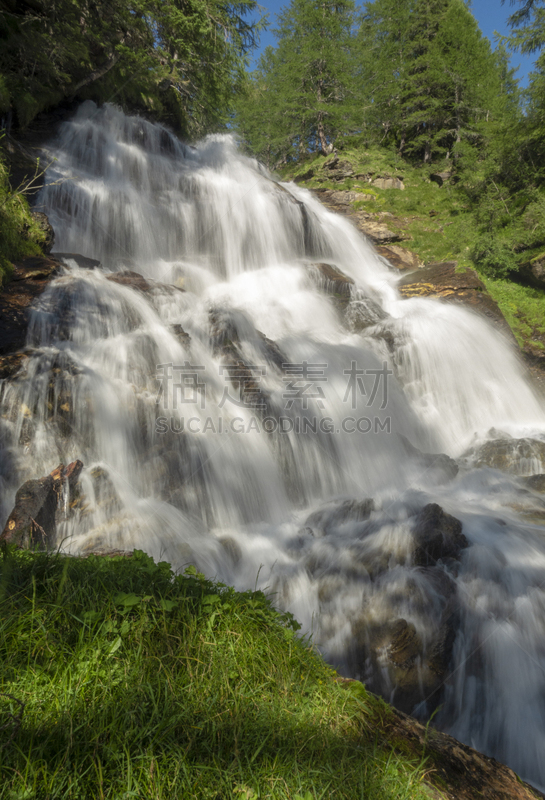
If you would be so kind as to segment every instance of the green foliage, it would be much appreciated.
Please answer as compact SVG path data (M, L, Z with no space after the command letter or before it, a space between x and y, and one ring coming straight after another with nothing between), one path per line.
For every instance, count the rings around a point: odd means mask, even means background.
M282 10L278 17L278 28L274 31L278 44L276 49L268 48L259 62L258 68L250 77L246 96L237 108L237 126L243 138L254 152L271 164L281 161L286 162L309 152L331 153L335 139L354 127L354 95L352 87L354 71L351 49L354 19L354 2L349 0L292 0L289 6Z
M253 46L260 22L247 22L245 16L256 9L256 0L240 0L234 4L218 0L96 0L92 3L82 0L34 0L30 3L17 3L11 0L6 11L0 15L0 106L4 111L9 106L14 110L18 127L26 127L37 113L67 99L113 100L129 108L153 113L187 135L200 135L208 129L225 124L233 98L241 85L246 52Z
M0 766L0 798L70 798L276 798L365 798L397 800L426 798L422 770L375 744L376 729L369 720L378 701L365 692L349 693L334 682L332 673L305 640L295 635L298 626L291 615L276 611L261 592L239 592L211 582L193 568L177 576L166 563L156 564L141 551L130 557L80 559L4 549L0 564L0 693L0 724L6 723ZM19 700L25 704L19 725Z
M518 269L518 265L514 255L508 244L492 234L483 234L474 245L471 252L471 257L482 273L488 277L495 278L505 278L509 273Z
M388 0L376 0L366 3L358 37L359 58L361 65L360 79L363 85L365 125L384 141L393 141L402 154L428 162L446 156L458 161L464 150L460 147L464 142L473 148L479 145L485 130L505 113L513 86L504 79L505 57L504 52L493 53L489 43L481 34L474 18L462 0L414 0L401 4Z
M544 349L545 345L545 291L527 286L504 279L491 279L484 276L483 279L487 289L498 304L521 346L529 344L531 348Z
M21 190L12 191L8 178L8 171L0 153L0 286L9 275L12 269L11 262L28 255L40 254L40 244L45 236L30 214L28 203Z

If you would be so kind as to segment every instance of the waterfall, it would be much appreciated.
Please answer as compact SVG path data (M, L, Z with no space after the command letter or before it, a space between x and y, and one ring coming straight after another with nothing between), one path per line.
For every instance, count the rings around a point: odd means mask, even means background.
M510 343L474 312L430 299L400 299L396 276L348 221L325 210L307 190L275 181L259 163L241 155L232 136L214 134L195 147L184 146L163 127L86 101L48 150L54 159L39 201L55 229L56 250L65 254L65 272L50 283L33 310L28 339L31 355L22 378L2 386L3 512L7 515L21 480L48 474L60 461L83 460L82 490L56 544L67 553L139 548L180 568L192 562L207 575L240 588L263 588L279 606L294 613L329 662L346 675L358 678L399 706L425 718L441 703L433 723L483 752L503 760L534 784L545 788L545 527L545 502L522 482L522 476L545 472L545 414ZM525 440L529 454L518 460L518 477L478 462L479 447ZM426 538L431 514L445 541L434 555ZM100 268L88 268L69 255L79 253L100 261Z

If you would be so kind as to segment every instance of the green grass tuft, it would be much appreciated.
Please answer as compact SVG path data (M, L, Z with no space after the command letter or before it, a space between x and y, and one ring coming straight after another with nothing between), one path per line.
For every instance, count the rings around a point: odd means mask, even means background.
M317 800L321 798L366 798L396 800L427 797L421 768L376 743L376 725L370 722L382 702L366 693L360 683L353 692L342 688L307 640L296 635L297 624L291 615L277 612L261 592L240 592L208 581L191 567L184 575L174 575L167 563L157 563L140 551L129 559L92 557L81 559L4 549L0 564L0 695L0 722L3 746L0 764L0 798L29 798L212 798ZM18 700L25 704L20 726Z

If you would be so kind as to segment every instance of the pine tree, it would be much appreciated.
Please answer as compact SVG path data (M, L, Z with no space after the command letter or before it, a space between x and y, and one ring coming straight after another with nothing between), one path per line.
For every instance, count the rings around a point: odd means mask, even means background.
M351 128L353 112L352 86L354 73L351 44L353 36L354 6L352 0L292 0L291 5L280 13L275 34L278 45L261 60L257 71L252 78L254 97L259 98L266 91L270 119L274 121L275 131L270 133L270 144L285 159L296 153L319 152L325 155L330 152L337 137ZM247 132L252 145L259 151L264 150L258 137L249 133L261 112L243 104L239 108L237 123L240 129Z
M447 157L463 148L464 143L477 143L481 135L481 122L491 120L498 110L498 97L502 95L500 58L492 52L489 41L482 37L477 24L463 0L413 0L399 8L390 0L376 0L366 5L359 32L359 50L362 55L362 83L374 87L368 94L370 111L367 115L378 134L394 142L400 153L429 163L434 157Z
M259 22L247 22L245 15L256 9L256 0L240 0L232 4L220 0L4 0L0 14L0 112L14 112L16 124L24 128L37 113L66 99L114 100L129 109L143 110L169 122L187 135L198 135L225 122L233 97L242 85L246 52L254 45Z

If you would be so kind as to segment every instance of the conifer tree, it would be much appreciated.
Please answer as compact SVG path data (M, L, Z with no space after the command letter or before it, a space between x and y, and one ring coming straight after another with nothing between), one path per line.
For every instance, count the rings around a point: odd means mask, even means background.
M331 151L337 137L351 128L354 110L352 89L354 70L351 45L353 36L354 14L354 0L292 0L291 4L280 13L275 34L278 45L260 61L250 92L267 92L269 116L276 129L270 136L270 144L284 159L295 153L319 152L325 155ZM241 103L237 120L238 127L246 133L253 147L262 153L263 147L254 129L261 112Z
M374 88L368 93L369 121L377 130L377 134L395 141L400 153L429 163L435 157L449 156L466 142L475 143L479 140L481 123L491 119L498 110L498 97L502 96L500 58L493 53L488 40L482 37L476 22L463 0L412 0L397 10L392 0L376 0L366 4L358 38L363 67L361 79L364 86L378 84L379 93L373 97ZM372 53L372 57L365 56L365 51Z

